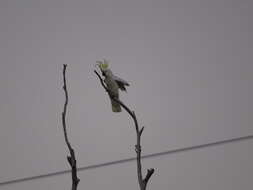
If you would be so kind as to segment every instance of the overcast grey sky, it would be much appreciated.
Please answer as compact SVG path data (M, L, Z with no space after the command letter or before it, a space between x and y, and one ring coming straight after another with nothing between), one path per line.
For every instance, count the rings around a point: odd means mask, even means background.
M140 124L146 127L143 136L143 154L147 154L253 134L253 101L249 98L253 97L253 63L253 32L252 15L253 2L249 0L88 0L1 0L0 5L0 85L1 89L0 108L0 151L0 182L67 169L66 155L67 151L64 142L60 116L63 108L64 96L62 89L62 64L68 64L67 77L70 100L67 119L70 140L76 151L79 166L85 166L134 156L135 134L132 121L125 112L118 114L111 112L110 101L93 72L95 60L107 58L114 73L128 81L130 85L127 93L122 92L120 98L136 112ZM194 176L202 176L203 184L198 187L193 185L191 189L204 189L209 179L203 168L195 169L198 165L198 154L204 163L209 163L209 156L223 151L216 148L213 154L207 150L200 152L195 155L179 154L173 158L162 158L147 161L147 167L154 167L158 169L155 184L152 189L168 189L169 184L175 183L175 189L185 189L192 178L181 176L182 186L169 178L187 167L188 174L193 173ZM219 169L220 177L238 170L252 176L252 167L245 170L249 162L248 158L252 158L253 150L247 151L248 157L238 155L238 161L232 159L233 150L239 154L246 152L235 148L252 147L252 140L251 146L243 144L231 146L226 155L213 157L211 168L215 165L222 167L221 158L231 159L223 169ZM135 171L135 162L108 171L110 176L116 176L120 184ZM64 185L58 182L48 189L62 189ZM124 182L134 188L137 183L129 179ZM95 170L93 178L104 172L101 170ZM215 189L231 189L230 186L219 186ZM88 189L96 189L96 184L90 183ZM241 160L242 167L233 166ZM246 185L250 184L252 180L247 180ZM116 189L116 185L107 189ZM214 168L211 176L215 177ZM229 181L235 178L226 177ZM229 171L230 165L235 167ZM120 173L123 169L127 172ZM126 189L132 189L125 185ZM213 177L210 181L215 181Z

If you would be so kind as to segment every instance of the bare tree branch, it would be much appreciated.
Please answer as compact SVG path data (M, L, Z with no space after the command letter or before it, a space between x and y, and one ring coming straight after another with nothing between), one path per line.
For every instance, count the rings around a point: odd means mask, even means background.
M137 156L137 171L138 179L140 190L146 190L146 187L148 182L150 178L153 174L154 172L154 168L148 169L145 177L143 180L142 174L141 155L141 136L144 129L144 127L142 127L139 131L139 127L137 119L134 111L132 111L120 100L117 97L113 96L109 89L108 89L104 83L102 78L96 70L94 70L95 74L97 75L99 79L101 84L110 97L111 98L115 101L119 103L128 113L132 118L134 122L135 126L136 133L137 139L137 144L135 145L135 149Z
M68 163L69 163L71 167L72 179L72 190L77 190L77 187L80 180L77 176L77 172L76 161L74 149L72 148L70 143L68 139L66 127L66 121L65 121L67 109L68 101L68 93L66 83L66 76L65 78L66 69L67 65L65 63L63 66L63 83L64 81L63 89L65 93L65 98L64 109L62 113L62 122L64 134L65 141L69 150L70 154L70 156L67 156Z

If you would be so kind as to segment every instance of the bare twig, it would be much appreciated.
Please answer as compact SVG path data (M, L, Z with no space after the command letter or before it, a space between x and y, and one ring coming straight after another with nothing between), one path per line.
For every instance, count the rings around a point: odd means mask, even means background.
M95 74L97 75L99 79L101 84L110 97L112 99L120 104L128 113L132 118L134 122L135 126L136 133L137 137L137 144L135 145L135 149L137 156L137 171L138 179L140 190L146 190L146 187L148 182L150 178L153 174L154 172L154 168L148 169L145 177L143 180L142 174L141 155L141 136L144 129L144 127L143 126L140 130L139 127L138 122L134 111L132 111L120 100L114 96L112 94L109 89L108 89L104 83L102 78L96 70L94 70Z
M67 65L65 63L63 66L63 83L64 81L63 89L65 93L65 100L64 109L62 113L62 122L64 134L65 141L69 150L70 154L70 156L67 156L68 163L69 163L71 167L72 179L72 190L77 190L77 187L80 180L79 179L77 176L77 172L76 161L74 149L72 148L70 143L68 139L66 127L66 121L65 121L67 109L68 101L68 93L66 83L66 76L65 78L66 69Z

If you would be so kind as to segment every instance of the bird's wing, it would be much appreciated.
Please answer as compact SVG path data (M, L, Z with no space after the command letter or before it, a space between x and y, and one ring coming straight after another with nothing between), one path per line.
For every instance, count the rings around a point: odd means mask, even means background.
M113 79L118 83L120 83L124 85L129 86L129 83L126 81L114 75L113 74Z
M129 83L126 81L114 75L113 74L113 78L117 83L118 85L121 90L126 91L126 90L125 86L129 86Z

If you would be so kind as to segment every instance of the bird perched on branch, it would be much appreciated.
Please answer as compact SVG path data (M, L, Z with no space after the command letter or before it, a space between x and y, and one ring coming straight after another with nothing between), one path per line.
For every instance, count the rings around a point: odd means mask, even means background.
M96 61L96 62L99 67L101 71L103 76L105 77L104 81L109 91L110 95L118 99L119 99L119 89L123 90L121 91L126 91L126 87L124 86L129 86L129 83L122 79L114 75L110 69L109 70L109 65L107 60L103 59L103 61ZM112 111L115 112L121 112L121 107L119 103L114 100L110 97L112 107Z

